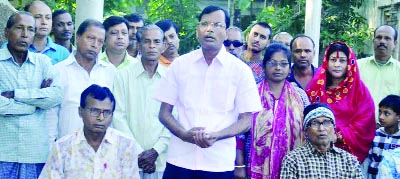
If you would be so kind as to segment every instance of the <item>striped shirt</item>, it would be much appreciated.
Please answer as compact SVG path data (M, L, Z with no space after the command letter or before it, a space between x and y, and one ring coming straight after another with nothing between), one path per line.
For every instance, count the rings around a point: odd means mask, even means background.
M374 139L371 145L371 149L369 150L368 157L371 163L369 165L368 170L368 174L369 178L375 178L378 172L378 166L382 160L383 158L383 152L386 150L392 150L396 148L400 147L400 131L394 134L390 135L386 133L383 127L382 127L378 129L377 128Z
M47 158L49 150L48 141L48 134L47 121L45 117L46 110L61 103L63 96L61 85L58 76L56 75L50 59L46 55L29 52L26 60L20 67L14 60L8 49L8 48L0 49L0 92L9 91L14 91L15 95L13 99L8 99L0 95L0 161L6 162L29 163L44 163ZM43 80L49 78L53 79L51 86L46 88L41 89L41 84Z
M303 146L295 149L287 154L284 158L280 174L280 179L290 179L294 178L299 179L363 179L363 177L360 165L356 157L345 151L341 149L334 147L328 151L324 154L319 152L308 142Z

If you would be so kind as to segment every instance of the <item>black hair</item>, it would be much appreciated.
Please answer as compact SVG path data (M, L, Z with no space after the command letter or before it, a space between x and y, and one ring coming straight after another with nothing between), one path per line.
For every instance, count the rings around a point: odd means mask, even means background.
M143 17L140 15L135 13L131 13L131 14L124 15L123 18L125 18L128 22L132 22L136 23L139 22L143 22L144 25L145 23Z
M394 37L394 41L397 41L398 36L398 32L396 28L390 25L381 25L375 29L374 32L374 36L375 38L376 31L381 27L386 26L391 27L394 31L395 32Z
M400 115L400 96L396 95L388 95L380 101L378 106L380 107L384 107L392 109L397 115Z
M80 100L80 106L81 108L85 108L86 104L87 96L90 96L94 98L95 99L102 101L106 99L107 98L109 98L113 105L112 110L114 112L116 104L116 102L114 96L110 90L110 89L106 87L102 87L96 84L93 84L87 88L82 92Z
M287 58L287 59L290 65L291 63L291 53L289 49L284 45L280 43L271 43L265 50L263 61L263 69L267 68L266 67L267 62L271 60L271 58L275 53L279 52L283 52Z
M177 26L173 21L169 19L164 19L166 20L162 20L155 23L155 25L157 25L159 27L165 32L168 31L172 26L175 30L177 35L178 33L179 35L179 30Z
M327 56L328 56L327 58L329 58L329 55L331 55L333 52L340 51L344 53L345 53L345 54L349 59L349 50L347 46L341 43L336 43L332 45L331 45L327 52Z
M200 22L202 18L203 15L212 13L213 12L220 10L224 12L225 18L226 29L227 28L229 28L230 24L230 18L228 12L224 9L218 6L216 6L210 5L203 9L203 10L198 17L198 21Z
M269 30L270 34L269 32L269 39L271 39L273 31L269 24L266 22L258 22L254 24L253 27L256 25L262 26L263 27Z
M15 21L15 19L16 15L20 15L25 14L23 15L31 16L33 19L33 15L29 12L25 11L17 11L15 12L9 17L7 21L6 28L9 29L14 25ZM36 24L34 24L35 28L35 33L36 31Z
M112 16L108 17L108 18L104 20L103 24L106 32L110 29L108 28L114 27L112 26L118 25L124 23L127 27L129 30L129 25L127 20L125 18L117 16Z
M82 35L86 32L90 25L91 26L95 26L100 28L105 29L102 23L96 20L92 19L87 19L83 21L78 28L77 33L76 31L76 35L82 36L80 35Z
M54 11L52 14L52 19L54 19L58 16L64 14L71 14L69 12L63 9L61 9Z
M297 35L291 40L290 45L290 49L293 49L293 44L297 38L307 38L312 42L313 48L315 48L315 44L312 38L306 35L302 34L299 34Z

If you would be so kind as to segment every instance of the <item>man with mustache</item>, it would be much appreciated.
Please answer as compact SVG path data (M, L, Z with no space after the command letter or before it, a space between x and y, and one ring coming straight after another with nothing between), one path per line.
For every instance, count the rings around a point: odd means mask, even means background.
M179 38L179 30L177 26L172 20L166 19L167 20L162 20L157 22L156 25L160 27L164 32L164 34L166 42L166 48L165 50L160 57L159 62L163 66L167 67L171 64L173 60L179 56L178 52L180 39Z
M252 69L253 75L255 79L257 84L263 79L264 79L264 69L262 68L263 58L263 51L267 46L269 44L269 40L271 33L272 35L272 30L269 24L265 22L257 22L251 29L249 33L248 33L246 37L247 41L247 48L242 54L241 59Z
M379 126L378 115L378 111L379 107L377 106L382 99L388 95L393 94L400 95L400 62L392 57L393 51L397 43L398 31L394 27L387 25L381 25L375 29L374 34L373 44L374 48L374 56L369 57L359 60L358 65L360 70L360 74L361 78L365 84L368 88L373 98L375 103L377 129Z
M291 72L287 78L287 80L296 86L302 89L306 89L307 85L312 79L317 69L312 63L315 55L315 46L314 42L311 37L307 36L303 34L299 34L290 41L290 46L293 64L291 68Z
M241 57L243 50L243 36L242 31L240 28L233 26L232 26L227 29L227 40L224 41L224 45L227 51L232 54L239 58Z
M35 19L36 25L36 29L37 29L34 40L32 44L29 49L31 51L37 53L41 53L46 55L50 57L52 61L52 64L55 64L66 59L70 54L68 50L64 47L53 42L49 35L51 31L52 27L52 15L50 7L42 1L33 1L32 3L28 4L23 9L31 13Z
M53 12L52 17L53 21L52 28L52 33L56 44L58 44L64 47L70 52L75 49L75 48L71 42L74 30L74 24L72 20L72 16L66 11L61 9Z
M138 152L138 163L140 170L140 175L141 179L161 179L165 168L167 155L168 143L170 136L170 132L160 122L157 118L161 103L153 98L152 95L155 91L162 77L164 77L167 69L163 66L158 64L159 57L165 48L164 33L159 27L153 24L149 24L141 28L137 35L137 39L139 48L142 53L141 59L118 73L115 79L114 86L114 92L117 103L113 124L116 129L133 138Z
M112 89L114 77L116 71L115 67L111 64L98 59L98 55L101 51L105 37L105 30L103 24L97 20L87 19L81 23L76 33L76 40L77 50L70 54L70 56L65 60L55 65L56 71L59 73L64 92L65 99L60 106L52 109L48 112L49 130L49 137L52 142L72 132L77 130L83 126L82 120L80 119L78 111L80 95L86 88L92 84L96 84Z
M128 33L129 25L127 20L122 17L114 16L109 16L103 23L106 31L105 42L105 51L100 55L99 59L112 64L116 67L118 71L124 69L132 63L138 61L134 57L130 56L127 52L127 48L129 44L129 38Z
M142 16L138 14L133 13L131 14L125 15L124 18L128 21L129 27L129 45L127 50L128 52L132 57L139 58L138 55L140 56L140 54L138 50L138 47L136 38L136 34L140 28L141 28L145 25L144 20Z
M226 29L229 28L230 18L227 11L217 6L206 6L198 17L196 33L201 48L179 57L171 64L165 76L161 80L158 88L155 92L154 98L161 102L159 120L173 134L169 142L167 163L163 178L167 179L186 178L209 179L231 179L235 177L233 173L236 150L235 135L250 130L251 119L253 112L261 110L260 98L257 91L257 87L250 69L238 58L226 51L223 42L226 38ZM174 117L172 111L175 106L178 112L178 118Z
M61 103L63 96L60 80L56 74L50 58L45 55L31 52L28 49L33 41L35 33L35 21L33 16L29 12L21 11L17 11L9 17L5 30L5 36L8 40L7 46L0 50L0 147L0 178L25 178L34 179L38 177L48 156L49 150L48 132L47 128L46 111L51 108Z

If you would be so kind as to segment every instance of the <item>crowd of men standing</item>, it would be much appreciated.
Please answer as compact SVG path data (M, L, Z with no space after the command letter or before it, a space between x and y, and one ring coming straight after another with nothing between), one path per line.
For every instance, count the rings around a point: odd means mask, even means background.
M35 1L9 17L5 31L7 41L0 50L0 172L0 178L138 178L144 179L207 178L273 178L305 177L315 177L315 172L332 175L332 169L324 168L308 171L295 171L292 159L302 155L301 150L314 150L330 156L326 162L338 168L345 167L353 169L335 173L336 177L362 178L361 162L351 150L337 148L330 144L346 139L348 143L353 142L336 130L338 114L333 107L318 103L310 105L309 87L318 70L312 64L315 54L313 39L302 34L293 37L285 32L278 33L271 39L273 31L267 22L256 22L245 36L240 28L231 26L228 12L219 6L208 6L199 14L196 34L201 47L183 55L179 54L179 29L173 21L166 19L148 25L139 14L128 14L124 16L111 16L100 22L89 18L81 23L76 31L74 45L72 41L74 26L71 15L66 10L52 10L43 1ZM271 108L274 121L280 107L279 97L273 93L277 88L280 93L285 90L299 100L297 118L301 118L299 139L304 146L296 150L292 146L280 156L277 174L272 168L259 169L252 165L254 147L263 144L255 143L256 131L260 113L255 113ZM371 94L375 108L375 121L371 124L378 129L383 122L378 103L388 95L400 95L400 62L391 56L397 41L397 29L383 24L374 30L374 56L358 60L358 68L361 78ZM272 106L262 97L267 94L273 97ZM327 131L328 137L316 134ZM349 66L354 65L347 53ZM336 159L349 162L334 163ZM311 167L304 164L297 169ZM339 49L334 57L339 59ZM368 168L369 163L365 162L363 167ZM283 135L292 136L285 131ZM289 156L283 159L287 151ZM317 155L313 160L319 160Z

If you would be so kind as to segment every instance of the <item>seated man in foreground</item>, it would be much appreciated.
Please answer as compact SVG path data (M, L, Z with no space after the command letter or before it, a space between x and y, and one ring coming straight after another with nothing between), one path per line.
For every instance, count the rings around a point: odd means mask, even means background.
M284 158L280 174L280 178L286 179L293 178L303 179L314 178L331 178L362 179L363 177L360 166L356 157L341 149L333 146L333 142L336 140L334 136L335 122L335 118L330 108L325 104L319 103L315 103L306 107L304 111L304 119L303 128L306 133L306 144L303 146L295 149L287 154Z
M123 136L117 131L111 128L108 128L112 121L113 113L115 109L115 100L113 95L107 87L103 87L93 84L82 92L80 101L79 114L82 119L84 124L83 128L64 137L57 141L39 178L43 179L46 178L132 178L139 179L137 152L136 151L133 140Z

